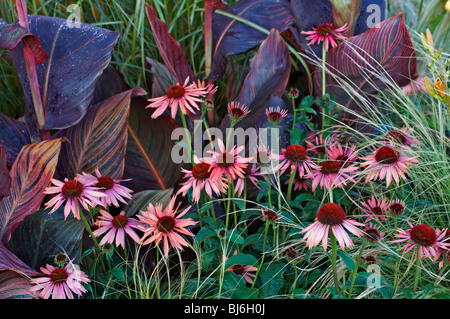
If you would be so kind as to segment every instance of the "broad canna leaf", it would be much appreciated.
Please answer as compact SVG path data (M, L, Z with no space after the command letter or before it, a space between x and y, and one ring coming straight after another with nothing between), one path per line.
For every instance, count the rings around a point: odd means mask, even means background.
M123 183L135 191L154 189L166 189L172 187L180 177L181 173L181 166L171 160L171 153L175 143L171 140L172 131L180 126L168 116L163 115L155 119L151 119L151 112L145 108L148 104L145 98L137 98L133 99L128 122L128 138L127 149L125 159L124 179L132 178L132 181Z
M362 0L328 0L332 3L331 21L335 27L341 27L347 25L348 28L347 37L351 37L353 35L356 24L361 11L362 4Z
M222 77L225 71L227 60L227 56L244 53L251 49L256 47L262 43L266 38L266 34L248 25L231 18L215 13L214 13L212 26L213 40L212 61L213 59L212 69L208 79L211 81L216 81ZM290 26L293 21L289 6L289 1L285 0L242 0L225 11L250 21L268 30L276 29L280 32L284 31Z
M176 77L179 83L183 83L188 76L191 82L197 79L185 57L180 44L169 34L167 25L158 18L154 9L150 4L146 3L146 14L152 30L152 34L162 58L165 64Z
M163 207L167 206L171 199L172 194L174 189L166 189L164 190L147 190L143 191L133 194L132 199L128 203L125 209L125 215L129 217L137 214L141 211L145 210L150 202L154 205L158 203L162 205Z
M25 123L19 121L0 113L0 146L2 146L6 154L6 158L8 167L12 166L16 158L23 146L31 144L31 136Z
M31 276L40 274L39 272L28 266L9 250L5 246L0 240L0 271L5 270L9 270L14 271L20 274L27 275Z
M147 94L142 88L134 88L113 96L91 107L89 111L81 121L76 125L59 132L58 136L63 136L67 138L69 142L63 145L58 170L59 177L72 179L78 174L83 172L94 174L97 168L103 176L108 176L114 179L121 179L124 167L124 158L127 145L127 124L130 106L131 97Z
M173 84L177 82L177 78L169 69L166 65L152 59L148 57L145 57L145 70L146 68L145 77L146 89L150 92L152 97L157 97L165 95L167 91Z
M85 228L83 222L72 217L65 219L62 207L49 215L49 210L41 209L24 219L12 234L10 241L9 240L10 249L14 254L29 266L35 269L39 269L47 264L54 264L54 258L59 252L64 252L74 264L80 263L82 248L82 236Z
M7 165L6 154L3 147L1 145L0 147L0 200L2 199L9 194L11 182L11 179Z
M40 205L45 195L43 192L48 185L55 171L61 146L62 139L55 139L27 145L23 147L10 171L11 181L11 186L9 195L0 202L0 238L2 242L7 243L10 237L11 233L25 217L36 212Z
M382 22L379 28L375 27L359 35L353 37L328 52L326 61L332 74L327 74L326 81L326 92L335 96L337 104L360 113L363 112L354 98L358 94L371 98L381 90L387 88L386 82L395 82L400 86L404 86L417 76L416 63L416 54L408 32L404 23L403 14L399 13L395 16ZM322 84L322 72L316 70L314 77L316 95L320 95ZM348 83L353 87L351 89L343 87L339 82Z
M83 118L92 99L95 86L100 76L111 60L111 53L118 39L119 35L115 32L82 23L79 28L70 26L67 19L32 15L28 16L29 29L31 33L39 37L41 46L50 57L46 62L36 65L36 69L45 116L45 130L67 128L77 123ZM25 67L23 47L20 43L11 53L17 71L25 93L26 111L26 119L30 127L36 124L36 116L34 112L32 97L30 91L30 86Z
M29 299L33 298L34 294L30 289L31 287L30 281L25 277L13 271L0 271L0 299Z
M269 36L264 40L259 49L253 58L251 65L250 70L245 79L239 94L235 101L248 106L250 113L247 117L236 123L236 127L248 128L257 126L267 107L271 106L275 107L279 105L272 105L271 100L274 101L273 97L281 97L285 89L290 74L291 66L291 59L288 47L277 29L272 29ZM229 127L230 121L228 116L221 122L221 129Z
M2 19L0 19L0 50L14 50L18 44L22 42L26 42L31 50L35 59L35 63L41 63L47 61L48 57L45 51L40 44L39 37L23 29L17 24L11 25Z
M332 9L331 0L319 0L315 1L305 0L291 0L290 5L294 23L290 29L293 34L293 38L296 39L296 43L304 52L322 58L322 44L316 44L309 46L306 39L307 35L301 34L301 31L310 31L314 28L323 23L330 23L331 19ZM379 22L385 20L385 0L363 0L354 31L355 36L356 35L364 32L373 27L368 24L373 22L374 18L379 18ZM372 6L376 6L380 11L374 12L372 10ZM352 0L342 0L347 2ZM377 15L373 17L373 19L371 15Z

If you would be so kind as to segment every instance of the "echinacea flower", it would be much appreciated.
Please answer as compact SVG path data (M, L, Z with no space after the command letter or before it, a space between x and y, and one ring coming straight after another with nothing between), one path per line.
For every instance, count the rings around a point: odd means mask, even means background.
M304 177L305 175L312 176L312 170L319 167L310 159L306 150L303 146L297 144L293 144L282 150L280 155L276 156L281 163L273 170L280 170L282 175L286 169L290 167L291 173L297 171L300 177Z
M203 80L201 80L199 79L196 84L196 88L205 91L204 95L213 95L217 91L217 87L216 85L215 87L213 82L209 82L207 83Z
M336 28L331 24L323 23L318 26L311 31L304 31L300 32L303 34L310 35L306 39L310 41L308 44L310 45L315 44L319 44L324 41L326 51L328 51L330 46L333 48L338 45L336 40L341 40L346 38L346 33L348 30L347 24L341 27Z
M365 227L364 234L365 238L370 242L374 243L379 241L383 238L384 234L381 232L380 231L380 226L375 226L370 223Z
M299 90L295 88L291 88L289 92L289 96L294 99L297 99L298 98L300 94Z
M286 117L288 113L287 110L281 109L279 106L275 108L274 107L270 107L267 109L266 110L266 115L268 118L271 123L276 124Z
M100 198L101 203L102 201L102 206L106 208L109 205L113 205L116 207L120 207L119 201L125 204L127 204L126 200L123 198L132 199L131 193L134 192L130 189L120 184L120 182L132 180L131 179L121 180L113 179L107 176L102 176L98 168L95 171L96 176L83 172L78 178L82 183L92 184L99 189L99 192L103 192L106 196Z
M225 271L229 271L239 276L243 276L243 277L249 284L253 284L252 276L253 277L255 277L255 274L251 274L250 272L253 271L257 271L258 269L259 268L253 266L240 264L235 264L231 266ZM236 252L235 250L234 255L236 255L237 251Z
M357 151L355 151L356 145L352 145L350 148L347 144L344 148L342 145L338 143L333 143L326 148L326 152L328 159L333 160L340 162L342 166L347 166L351 164L357 159L358 155Z
M177 84L172 86L167 90L166 95L159 97L149 99L148 101L152 103L145 108L154 108L156 109L150 118L154 119L160 116L170 106L172 119L175 119L178 109L185 115L189 113L195 113L194 109L199 110L198 104L204 101L199 98L204 96L208 93L205 89L197 87L195 83L189 84L189 76L185 81L183 85Z
M324 138L322 134L314 133L316 132L313 132L309 133L307 138L305 141L309 151L310 151L317 154L326 154L329 147L333 146L336 142L336 138L334 134L328 136Z
M439 250L438 248L438 253L435 258L436 262L442 255L442 259L439 263L439 269L443 269L442 268L446 262L449 263L450 263L450 250L444 250L440 248ZM445 243L450 243L450 230L448 229L441 230L437 229L437 233L443 233L444 235L444 237L440 240Z
M47 187L44 192L46 194L57 194L45 204L45 208L52 207L50 213L52 213L60 207L65 201L64 212L65 220L71 211L75 219L80 219L80 205L86 210L87 210L98 205L102 205L101 198L107 196L97 188L92 185L95 182L84 183L76 179L70 180L66 179L62 182L53 178L51 181L55 186Z
M367 215L367 221L373 219L377 221L380 220L386 220L385 214L387 213L389 206L387 199L383 198L375 198L375 196L371 196L373 197L366 202L360 202L363 207L362 211L363 210Z
M325 251L327 250L329 231L332 231L342 250L346 247L353 248L354 245L349 235L347 234L346 230L358 237L364 236L364 232L355 226L364 226L364 224L358 222L347 218L345 213L341 206L333 203L327 203L320 207L317 213L314 223L303 229L300 233L305 233L303 240L307 241L306 243L309 249L314 247L321 243Z
M45 268L41 267L42 276L36 278L32 278L31 281L35 285L30 288L31 291L39 293L39 297L45 299L53 298L51 299L74 299L73 293L80 296L88 290L83 287L82 283L89 283L90 281L87 275L82 271L74 267L71 262L64 267L57 267L47 264Z
M190 210L190 206L186 208L180 213L177 214L180 204L175 208L176 195L171 199L168 205L163 209L162 205L158 203L154 207L153 203L149 203L147 208L145 211L141 211L137 216L140 221L143 225L142 229L144 233L141 239L144 245L154 242L157 246L162 239L164 255L168 258L169 249L169 245L180 250L183 250L183 246L188 246L187 242L181 235L193 236L195 235L185 228L194 225L198 223L191 218L181 218Z
M341 161L333 160L326 160L321 162L317 169L312 171L312 189L313 191L320 185L321 188L327 188L325 189L330 190L336 187L343 188L349 182L356 182L353 175L358 169L358 167L354 165L343 166Z
M226 192L228 185L224 182L227 180L223 178L213 179L211 177L210 164L203 162L194 155L194 165L191 171L183 168L180 170L185 174L183 178L187 179L184 183L180 184L183 186L178 190L177 194L181 193L184 197L191 188L192 190L192 197L193 201L198 202L201 196L201 191L204 190L209 197L213 197L213 192L217 195L219 195Z
M447 250L450 248L450 243L444 242L446 232L438 232L430 226L426 224L420 224L415 226L408 220L407 222L411 228L406 230L398 228L395 237L400 238L390 242L397 243L406 242L406 244L399 249L407 252L417 247L419 250L419 257L421 261L424 255L432 260L436 258L440 251L440 249Z
M210 165L209 169L211 173L210 178L214 180L220 179L223 176L225 176L229 182L230 182L238 177L244 178L244 174L243 170L252 159L253 158L244 158L237 154L241 153L244 149L244 146L236 147L235 145L228 153L222 140L218 139L219 152L213 151L208 151L213 157L205 157L201 159L205 162Z
M407 85L403 86L402 85L402 90L405 95L414 94L415 94L418 92L427 92L427 89L424 82L425 82L424 78L423 77L419 77L414 80L411 80Z
M270 222L274 222L280 220L279 214L278 214L274 211L270 209L266 208L262 208L261 210L263 218L267 221Z
M285 253L286 257L290 260L294 260L298 257L298 253L296 249L292 247L291 247L287 249Z
M99 244L101 247L105 242L114 243L114 239L115 241L116 247L123 246L121 247L125 248L125 234L129 235L135 242L140 243L140 236L131 228L140 229L140 224L136 219L125 216L125 212L123 210L119 215L113 216L105 210L99 210L101 215L96 222L96 224L99 228L94 231L93 234L94 236L98 237L102 235L107 232L107 233L102 239Z
M408 174L407 170L407 166L419 162L416 157L407 157L402 150L394 148L390 146L384 145L377 149L371 154L360 159L366 161L360 165L365 168L365 165L368 172L365 182L380 179L386 179L386 185L388 188L393 179L399 187L401 177L404 181L408 180L405 174Z
M406 207L404 201L400 200L401 199L397 199L388 204L388 208L391 213L392 214L397 216L401 214L405 211Z
M306 190L311 189L311 179L307 176L300 177L300 175L296 171L293 181L293 187L294 191L298 190L302 190L302 189ZM285 184L289 184L289 180L287 180Z
M413 128L409 129L405 126L404 126L399 130L390 130L390 131L386 133L385 137L383 138L385 141L390 143L395 146L403 146L408 147L413 146L417 146L418 142L417 137L416 139L413 135Z
M235 185L234 193L239 197L241 196L244 190L246 182L248 179L251 183L259 188L257 184L258 179L256 177L258 174L258 167L254 164L248 164L247 166L243 168L243 173L244 177L243 178L239 177L237 179Z
M238 121L242 119L247 116L250 112L250 111L247 106L244 105L238 102L232 102L228 104L228 109L227 107L228 114L232 120Z

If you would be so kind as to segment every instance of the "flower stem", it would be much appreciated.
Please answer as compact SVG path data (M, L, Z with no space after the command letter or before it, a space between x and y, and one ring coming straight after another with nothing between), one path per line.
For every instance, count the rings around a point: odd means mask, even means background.
M287 203L289 204L291 200L292 188L293 184L293 180L294 180L297 168L295 168L291 173L288 186L287 195Z
M182 120L182 123L184 128L188 146L189 157L192 164L193 166L194 164L194 163L192 151L191 139L189 135L189 131L187 125L186 119L185 116L180 107L179 107L178 111Z
M416 261L416 270L414 283L413 290L413 295L415 294L417 287L420 275L421 261L419 256L419 252L420 248L418 247L417 246Z
M96 251L96 252L99 257L102 264L103 269L106 273L106 267L104 263L103 259L101 256L101 251L97 240L93 233L89 224L85 217L80 204L80 216L84 224L85 228L88 232L94 244Z
M265 248L267 236L269 226L269 222L267 221L265 222L264 237L263 244L262 255L261 259L260 264L254 278L253 279L252 288L253 288L256 282L256 280L264 262L265 256Z
M364 241L359 251L356 262L355 267L352 274L352 279L351 283L347 296L347 298L351 298L352 293L355 281L360 263L361 257L366 244L366 241Z
M331 229L330 231L330 235L332 246L332 254L331 259L333 275L335 287L335 293L338 294L339 294L339 285L338 281L336 264L337 256L337 241Z

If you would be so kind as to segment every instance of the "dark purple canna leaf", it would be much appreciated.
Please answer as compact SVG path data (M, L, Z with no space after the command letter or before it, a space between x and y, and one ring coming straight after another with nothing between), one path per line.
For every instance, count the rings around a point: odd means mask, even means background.
M226 69L227 56L243 53L261 44L266 39L267 34L257 30L253 27L228 17L215 13L213 16L213 43L212 58L213 62L209 80L216 81L222 77ZM268 30L276 29L280 32L284 31L291 25L293 21L289 6L289 1L285 0L242 0L225 11L250 21Z
M276 29L272 29L269 36L262 43L258 51L253 58L251 65L250 70L245 79L239 94L235 101L248 106L250 110L250 114L236 124L236 127L248 128L251 127L257 127L259 122L267 107L272 106L277 107L270 102L276 101L275 97L281 97L285 89L290 74L291 66L291 59L288 47L280 34ZM221 122L221 129L229 127L230 121L228 116Z
M30 276L39 275L40 273L27 265L9 250L5 246L0 240L0 271L5 270L10 270L21 274Z
M49 210L45 209L39 210L31 215L26 217L14 231L9 242L10 250L21 260L33 269L38 269L48 264L54 264L54 258L57 253L64 252L74 264L80 263L82 248L82 237L85 229L83 222L72 217L65 219L62 206L50 215Z
M0 299L31 299L34 297L34 293L30 290L31 286L29 282L29 279L13 271L0 271Z
M291 0L291 10L294 21L294 25L290 28L297 43L296 44L305 52L320 58L322 57L322 45L315 44L310 46L308 44L307 35L301 34L301 31L310 31L314 28L323 23L330 23L332 18L332 5L330 0L319 0L315 1L305 0ZM380 9L380 21L385 20L385 0L362 0L361 6L354 31L355 36L369 29L368 21L372 22L370 15L374 13L368 9L370 5L377 5Z
M0 147L0 200L2 199L9 194L11 182L11 178L9 174L9 170L7 166L6 154L3 147L1 145Z
M197 79L185 57L180 44L169 34L167 25L158 18L154 9L154 8L146 2L146 14L151 27L153 36L163 61L180 83L184 83L185 79L189 77L191 82Z
M6 154L6 158L8 167L12 166L16 158L23 146L31 143L31 137L27 127L25 123L19 121L0 113L0 146L2 146Z
M10 194L0 202L0 238L3 243L7 243L10 237L11 233L25 217L36 212L45 196L44 192L45 188L49 185L55 171L61 146L62 139L55 139L31 144L23 147L10 171L11 181Z
M19 43L23 41L27 43L32 52L35 59L35 63L41 63L47 61L48 56L42 47L41 47L39 38L31 33L26 31L16 24L12 25L8 24L2 19L0 19L0 49L9 51L14 50Z
M58 136L63 136L67 138L69 142L64 144L61 151L60 162L58 166L58 173L60 178L67 178L72 179L78 174L84 172L93 174L97 168L103 176L108 176L114 179L121 179L124 167L124 158L127 145L127 124L130 106L131 97L147 94L142 88L134 88L113 96L91 107L83 119L76 125L59 132Z
M383 78L396 82L400 86L404 86L417 76L416 63L416 54L404 21L403 14L401 13L382 22L380 28L373 28L359 35L353 37L328 52L326 61L330 70L335 75L327 75L326 82L326 92L335 95L337 104L358 112L362 111L353 97L358 93L369 98L374 96L381 90L387 88ZM316 70L314 77L316 95L320 95L322 84L322 74L321 70ZM351 83L353 89L349 96L349 89L341 86L336 78L340 78L342 82Z
M31 33L38 36L42 47L49 56L47 61L36 66L42 102L45 112L45 123L44 130L61 129L69 127L79 122L86 113L93 96L94 89L100 76L111 60L111 53L118 39L118 34L108 30L85 24L81 24L81 28L75 28L68 24L66 19L40 16L28 16L29 29ZM20 43L12 52L12 57L24 89L26 106L26 116L27 122L31 127L35 126L35 117L29 82L26 72L24 58L23 47Z
M132 178L132 181L124 184L136 191L152 189L166 189L172 187L177 182L181 175L181 165L174 163L171 159L171 152L175 142L171 140L172 131L180 126L168 116L163 115L155 119L151 119L151 112L144 107L148 104L144 98L136 98L132 102L128 124L128 141L125 162L124 178Z

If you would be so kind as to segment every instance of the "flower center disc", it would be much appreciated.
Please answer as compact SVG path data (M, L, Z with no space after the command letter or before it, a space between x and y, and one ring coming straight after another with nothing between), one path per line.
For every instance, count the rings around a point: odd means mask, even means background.
M382 213L382 211L380 207L378 206L374 206L376 207L371 208L371 212L375 215L381 215Z
M434 244L435 244L437 236L435 230L430 226L425 224L421 224L414 227L410 230L410 234L411 240L418 244L422 246L430 246Z
M278 215L273 211L269 210L265 210L264 213L264 218L269 221L275 221L278 217Z
M195 179L200 180L204 180L209 178L210 177L210 173L209 171L210 165L206 163L199 163L195 165L192 170L192 175Z
M380 240L381 236L377 229L372 228L365 230L366 234L366 239L372 242L376 242Z
M167 233L171 231L174 227L175 225L175 221L172 217L168 216L163 216L165 217L160 218L158 222L157 227L158 231L165 233Z
M334 28L332 24L321 24L316 28L316 32L321 35L323 36L332 35L334 34Z
M307 153L306 149L303 146L295 144L294 145L290 145L286 150L285 152L285 156L289 161L294 162L301 162L307 159Z
M185 95L185 90L183 86L179 85L175 85L171 87L167 90L167 91L166 95L170 98L180 98Z
M317 214L317 220L323 224L324 224L332 226L335 225L340 225L345 220L346 216L345 212L344 211L339 205L332 203L327 203L322 206L319 210Z
M233 118L237 119L241 119L244 115L244 111L243 113L242 109L238 108L231 108L230 110L230 114Z
M344 155L341 155L337 157L336 160L336 161L340 162L341 167L344 163L345 165L348 160L348 156Z
M393 131L388 132L386 136L387 138L400 143L405 145L406 139L405 135L401 132L397 130L393 130Z
M97 183L96 182L96 187L103 188L106 190L112 189L114 185L114 180L109 177L99 177Z
M394 203L389 206L389 207L391 211L394 215L398 215L402 213L404 210L404 206L402 204L398 203Z
M395 150L388 146L383 146L376 152L375 157L376 161L383 164L392 164L398 161L399 157L399 153Z
M233 165L234 163L234 157L232 154L228 153L224 153L218 157L218 162L219 166L224 167L229 167ZM227 161L228 160L230 161Z
M339 171L341 167L341 163L339 161L331 160L328 161L324 161L321 165L321 169L320 167L322 173L327 175L330 174L337 174Z
M68 274L66 270L62 268L55 268L50 275L50 278L53 284L59 284L65 282L68 277Z
M83 184L78 181L74 180L70 180L63 185L62 190L62 195L67 198L76 198L82 195Z
M128 218L126 216L120 215L118 215L113 218L112 223L115 228L121 228L125 227L128 223Z
M237 275L243 275L244 273L244 266L242 265L234 265L233 270L233 272Z
M279 121L283 118L283 115L281 113L274 111L272 112L271 112L267 115L269 119L270 120L274 122L278 122Z

